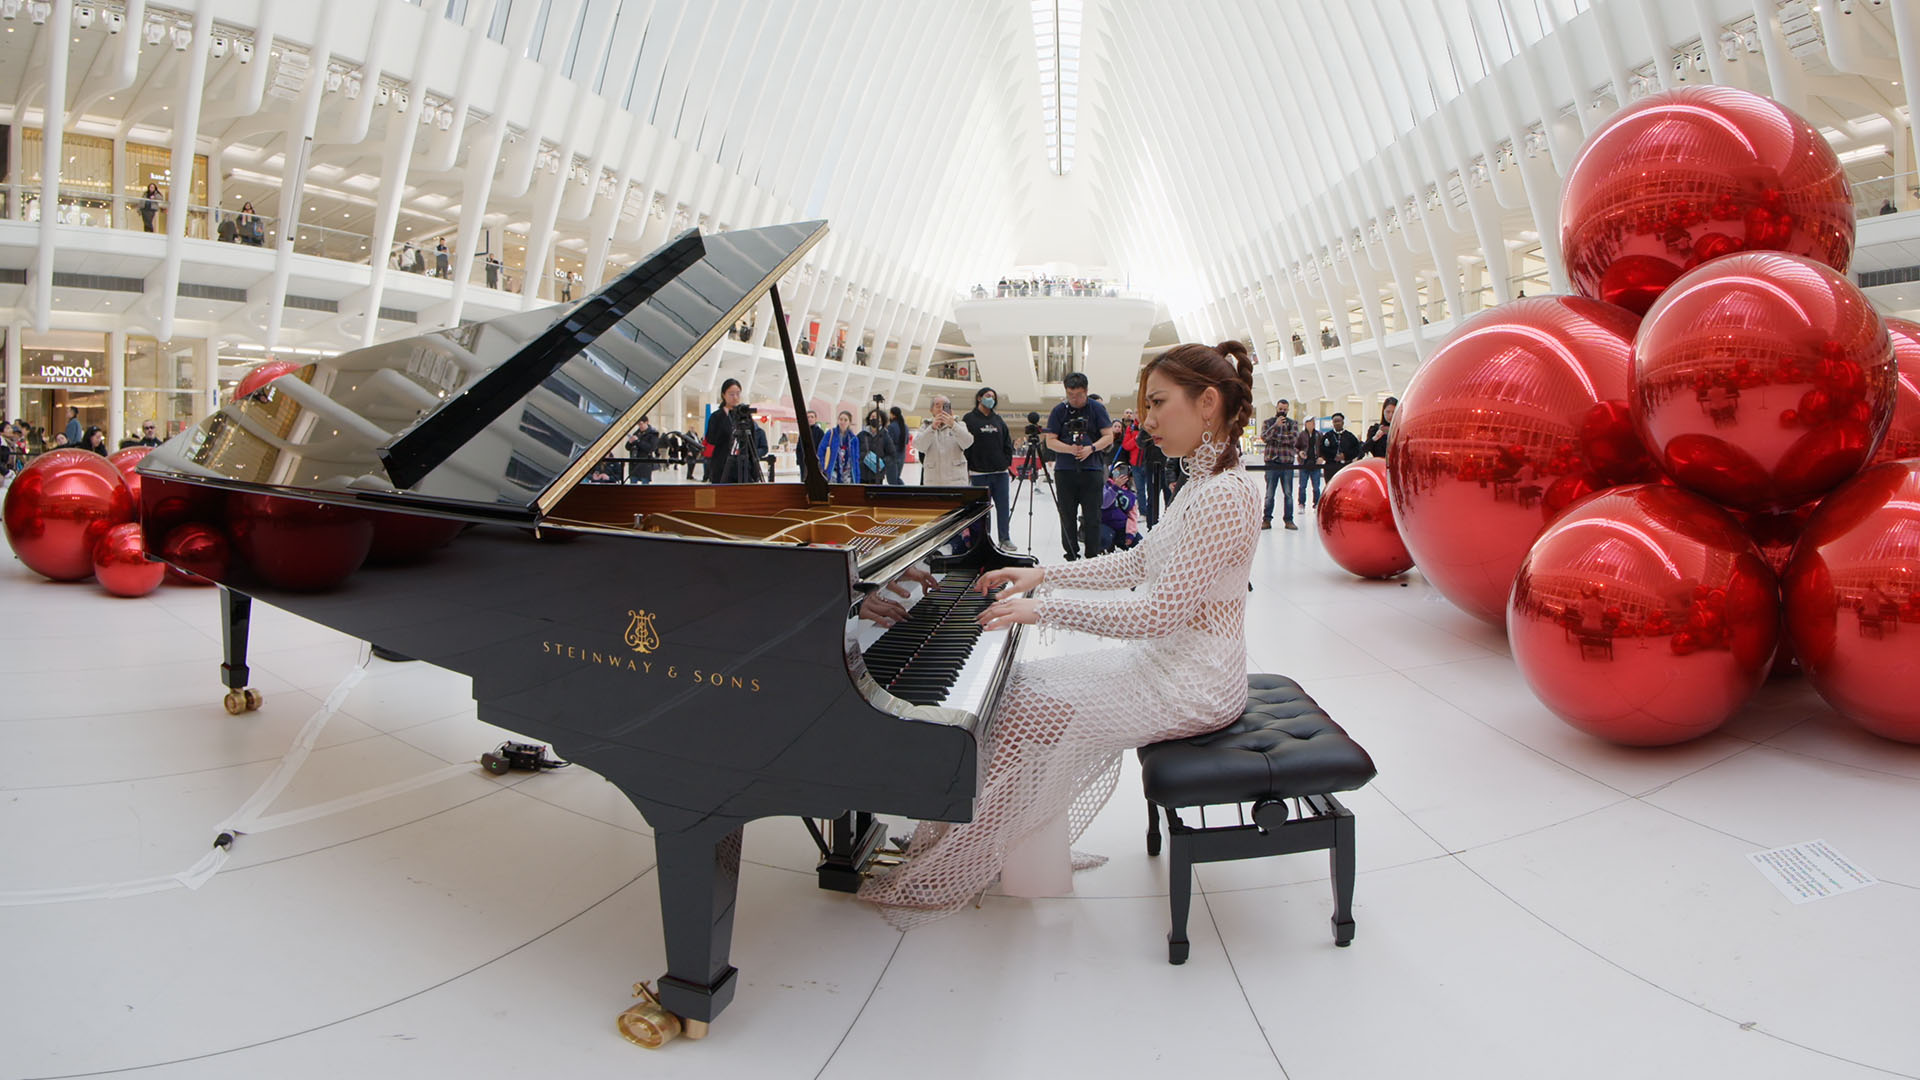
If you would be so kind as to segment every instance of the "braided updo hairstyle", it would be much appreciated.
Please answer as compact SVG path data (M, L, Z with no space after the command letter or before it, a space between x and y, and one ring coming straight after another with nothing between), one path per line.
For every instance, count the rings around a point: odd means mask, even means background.
M1222 472L1239 466L1239 442L1254 412L1252 385L1253 361L1249 348L1239 340L1229 340L1212 347L1199 344L1181 344L1148 362L1141 370L1137 399L1145 404L1147 377L1155 371L1184 390L1189 398L1197 397L1209 388L1217 389L1222 401L1225 446L1215 472Z

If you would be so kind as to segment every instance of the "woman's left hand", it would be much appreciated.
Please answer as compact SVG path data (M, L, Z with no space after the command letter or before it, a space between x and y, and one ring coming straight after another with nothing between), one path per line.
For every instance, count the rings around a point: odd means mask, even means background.
M1037 624L1039 600L1029 596L1016 596L997 600L980 615L978 620L984 629L991 630L1005 629L1016 624Z

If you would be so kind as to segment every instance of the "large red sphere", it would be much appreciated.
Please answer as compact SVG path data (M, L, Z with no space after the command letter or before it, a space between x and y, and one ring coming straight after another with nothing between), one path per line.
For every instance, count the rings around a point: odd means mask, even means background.
M257 365L248 371L237 383L233 392L233 399L237 401L264 390L273 380L300 370L303 365L289 361L277 360L268 360Z
M124 476L132 473L140 460L153 451L155 447L142 445L121 448L108 455L108 459Z
M368 562L375 565L387 565L417 562L452 541L464 527L464 523L456 520L388 512L369 512L374 531Z
M1721 258L1684 276L1649 312L1636 339L1631 404L1638 431L1677 484L1744 511L1782 511L1797 508L1838 485L1865 465L1881 442L1893 414L1897 377L1889 335L1868 298L1842 274L1809 259L1764 251Z
M1403 573L1415 565L1394 524L1385 461L1371 457L1342 468L1325 487L1316 513L1319 535L1331 559L1351 573L1364 578L1387 578Z
M179 583L194 585L212 585L225 579L230 565L231 547L225 535L215 526L198 522L190 522L178 526L166 534L159 550L160 557L168 564L168 578Z
M1893 347L1896 371L1895 408L1887 433L1871 463L1876 464L1902 459L1920 457L1920 323L1893 317L1882 317Z
M1777 581L1734 518L1708 501L1669 486L1649 484L1615 488L1583 502L1545 530L1516 576L1506 617L1515 663L1538 698L1564 722L1603 739L1627 745L1652 746L1682 742L1712 731L1730 717L1767 676L1780 625Z
M1788 632L1805 672L1820 694L1837 710L1871 732L1904 742L1920 743L1920 694L1914 687L1914 673L1920 670L1920 461L1907 460L1875 466L1823 500L1807 524L1786 575L1784 587Z
M136 508L118 470L102 456L87 450L63 449L42 454L17 475L7 489L0 515L14 552L31 570L58 581L83 580L92 574L92 546L110 527L133 520Z
M1636 316L1623 309L1576 296L1523 299L1473 317L1437 348L1412 379L1397 412L1387 463L1395 522L1411 556L1434 587L1461 608L1489 622L1501 623L1514 571L1544 526L1579 497L1618 483L1646 479L1651 467L1624 408Z
M142 527L136 523L129 522L113 526L95 542L91 557L94 576L107 592L120 597L137 597L146 595L159 587L168 567L162 563L149 560Z
M1691 87L1652 95L1619 111L1591 135L1569 171L1561 199L1562 253L1574 284L1582 294L1644 312L1675 278L1708 260L1742 251L1773 250L1808 256L1842 272L1848 268L1854 241L1853 205L1847 176L1833 149L1808 121L1775 101L1729 86Z
M227 501L228 530L236 551L258 576L272 586L299 591L317 591L337 586L364 563L371 548L374 527L366 512L353 508L289 497L248 494L233 494Z

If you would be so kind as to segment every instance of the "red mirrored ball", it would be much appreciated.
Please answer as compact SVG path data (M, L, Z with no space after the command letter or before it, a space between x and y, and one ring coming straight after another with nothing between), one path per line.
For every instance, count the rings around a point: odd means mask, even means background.
M1668 745L1701 736L1722 725L1766 678L1781 623L1776 579L1737 522L1723 510L1702 498L1669 486L1646 484L1608 490L1571 509L1539 538L1516 576L1506 616L1515 663L1539 700L1566 723L1610 742L1638 746Z
M1847 175L1834 150L1810 122L1776 101L1730 86L1687 87L1651 95L1622 108L1591 135L1571 166L1561 197L1561 250L1575 287L1584 295L1644 312L1682 274L1714 258L1745 251L1770 250L1808 256L1842 272L1849 266L1855 235L1852 198Z
M1633 338L1639 319L1624 309L1579 297L1543 297L1515 301L1472 317L1443 342L1414 375L1399 405L1387 462L1394 520L1414 563L1437 590L1465 611L1495 624L1502 622L1513 573L1545 525L1579 498L1622 482L1648 479L1653 471L1625 407Z
M111 527L135 519L135 505L119 471L104 457L85 449L58 449L38 456L10 482L0 509L6 535L16 555L33 571L57 581L82 581L93 574L92 547Z
M1848 479L1871 459L1893 418L1897 377L1891 340L1871 301L1842 274L1809 259L1774 253L1748 253L1720 259L1682 277L1648 313L1636 340L1630 405L1643 439L1676 483L1734 509L1775 513L1801 507Z
M1807 677L1830 705L1868 731L1901 742L1920 743L1920 696L1913 679L1920 670L1920 461L1908 460L1874 466L1822 501L1806 525L1784 581L1787 631Z
M1872 465L1902 459L1920 457L1920 323L1900 318L1882 316L1894 351L1896 374L1896 400L1893 416L1886 435L1873 459Z
M1394 523L1384 460L1370 457L1342 468L1324 488L1316 513L1318 532L1329 557L1349 572L1364 578L1388 578L1405 572L1415 565Z
M159 587L168 568L162 563L149 560L143 531L140 524L129 522L110 527L95 544L91 556L94 577L106 591L114 595L129 598L147 595Z
M222 531L213 525L199 522L190 522L178 526L166 534L159 550L160 557L168 564L167 578L180 584L209 585L222 581L227 577L231 558L231 545Z

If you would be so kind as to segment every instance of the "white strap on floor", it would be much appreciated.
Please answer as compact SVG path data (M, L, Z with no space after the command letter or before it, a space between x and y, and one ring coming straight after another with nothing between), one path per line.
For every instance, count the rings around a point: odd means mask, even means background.
M129 897L179 888L198 889L219 872L231 856L233 838L288 827L339 813L475 772L473 764L457 764L301 809L269 815L264 812L285 791L314 748L323 729L366 674L367 657L364 653L360 663L333 689L297 735L289 749L260 788L216 828L216 844L188 868L175 874L109 884L0 892L0 907L20 906Z

